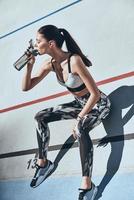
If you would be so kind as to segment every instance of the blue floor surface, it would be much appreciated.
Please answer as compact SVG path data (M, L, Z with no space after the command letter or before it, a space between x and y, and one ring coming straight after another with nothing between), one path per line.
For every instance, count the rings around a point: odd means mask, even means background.
M0 184L0 200L78 200L78 188L80 187L81 177L75 176L71 176L73 177L57 177L55 178L51 177L49 178L37 188L34 189L29 186L30 181L17 181L1 181ZM93 180L95 184L99 186L99 190L98 197L97 199L104 200L111 200L115 199L122 200L134 200L134 173L129 173L127 174L116 174L110 181L110 183L108 179L102 181L102 177L93 177Z

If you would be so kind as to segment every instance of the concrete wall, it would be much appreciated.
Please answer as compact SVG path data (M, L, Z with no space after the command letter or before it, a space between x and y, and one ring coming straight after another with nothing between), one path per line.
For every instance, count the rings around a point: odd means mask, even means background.
M0 60L0 70L1 74L0 85L1 96L0 107L1 116L0 123L0 190L2 195L0 200L17 199L43 199L43 193L46 200L57 199L55 195L59 195L58 199L76 199L76 188L80 183L81 169L77 144L66 153L60 150L62 145L70 137L73 124L73 120L50 123L51 136L49 158L53 161L57 158L58 167L48 182L35 191L29 189L29 181L33 175L34 171L34 164L36 160L37 144L35 131L34 116L39 110L62 103L70 101L74 98L70 95L61 95L66 90L58 84L53 73L51 74L31 91L25 92L21 92L21 80L25 69L19 72L12 67L17 58L21 56L27 47L30 38L35 39L37 29L44 24L53 24L57 26L66 28L72 35L92 62L94 66L89 69L100 89L108 95L112 101L113 107L110 117L101 125L93 130L91 134L94 144L94 161L93 176L95 181L100 187L101 194L107 185L110 188L103 193L102 199L113 199L116 192L115 185L121 189L124 185L122 180L129 180L128 185L132 179L127 174L133 174L134 170L134 163L131 156L133 153L133 141L134 135L133 128L134 120L133 115L134 111L133 107L134 99L133 62L134 43L133 37L134 29L133 25L134 17L134 2L131 0L114 0L110 1L106 0L87 0L81 1L61 0L38 0L37 2L33 0L25 1L8 0L4 1L0 1L0 31L0 47L1 51ZM105 136L108 136L109 143L105 148L96 146L98 140ZM37 57L36 65L34 71L37 71L45 57ZM129 191L129 198L124 197L126 191L122 191L121 199L133 199L134 195ZM113 186L111 179L116 177L115 174L123 174ZM41 98L49 97L55 93L57 97L42 101ZM109 190L113 192L109 198ZM43 187L47 188L47 194L44 190ZM36 104L33 100L37 100ZM68 193L65 189L68 188Z

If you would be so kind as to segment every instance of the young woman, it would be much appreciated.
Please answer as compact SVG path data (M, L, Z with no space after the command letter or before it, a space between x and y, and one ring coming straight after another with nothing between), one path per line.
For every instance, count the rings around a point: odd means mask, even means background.
M100 124L101 120L105 118L109 114L110 106L110 102L107 96L98 89L92 77L87 69L87 67L91 66L92 64L82 52L76 43L68 32L64 29L60 29L53 25L47 25L42 27L37 31L36 42L36 47L40 55L49 54L52 58L45 61L38 72L35 76L31 77L31 73L35 62L35 57L31 55L30 56L31 59L27 65L25 74L23 79L22 88L23 91L27 91L31 89L47 76L50 72L54 72L56 74L58 82L63 86L64 86L71 92L74 97L74 101L60 105L55 107L47 108L37 113L35 117L36 122L37 126L36 130L39 149L39 157L37 165L35 174L31 182L31 187L36 187L46 179L48 175L53 171L54 165L51 161L47 159L47 154L50 136L48 124L50 122L71 119L75 119L75 123L72 132L74 136L78 141L79 146L82 170L82 181L80 190L79 195L79 200L89 199L93 200L96 195L97 191L97 187L92 183L91 178L93 158L93 145L89 133L96 125ZM61 48L64 42L65 42L68 51L65 51Z

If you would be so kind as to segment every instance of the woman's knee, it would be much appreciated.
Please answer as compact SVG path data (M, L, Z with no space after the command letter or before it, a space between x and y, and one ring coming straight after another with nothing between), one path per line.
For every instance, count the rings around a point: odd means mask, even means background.
M88 136L89 138L89 133L93 128L91 124L90 126L90 122L87 126L87 124L82 121L84 120L80 120L75 128L75 132L78 139L78 140L82 140L86 138Z
M81 121L79 121L77 125L76 125L74 130L75 132L75 134L78 140L80 140L84 133L84 131L83 126Z
M36 115L34 117L35 120L38 121L40 120L40 114L39 113L41 112L36 113Z
M37 113L34 118L36 121L42 121L43 119L43 121L49 117L51 112L52 112L53 108L47 108L43 110L38 112Z

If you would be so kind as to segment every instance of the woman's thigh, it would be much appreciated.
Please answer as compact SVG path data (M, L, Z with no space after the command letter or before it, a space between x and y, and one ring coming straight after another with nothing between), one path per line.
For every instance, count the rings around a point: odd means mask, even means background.
M79 130L83 131L81 130L88 131L86 130L90 131L91 130L102 122L102 120L106 118L108 115L110 111L110 108L111 104L108 97L105 94L101 93L101 97L99 101L97 102L93 108L89 113L85 115L79 123L78 125L79 129Z
M37 121L41 121L40 120L48 123L49 122L57 121L59 120L72 119L77 118L77 116L81 110L81 106L74 100L74 101L67 103L61 104L57 106L44 109L45 110L40 111L36 114L35 118Z
M89 112L91 113L86 114L83 118L79 123L78 125L79 127L80 132L83 131L87 130L89 131L93 129L95 127L101 123L101 119L99 118L100 114L98 110L99 109L93 109Z

